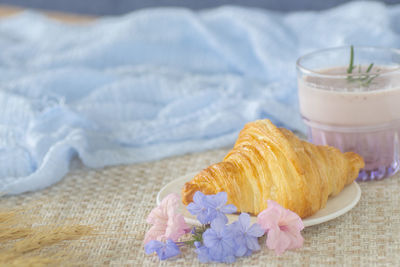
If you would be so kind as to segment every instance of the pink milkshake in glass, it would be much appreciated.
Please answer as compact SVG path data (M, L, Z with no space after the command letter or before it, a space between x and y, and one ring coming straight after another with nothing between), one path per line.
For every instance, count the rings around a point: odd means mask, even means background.
M391 176L400 169L400 146L399 142L400 132L400 51L395 49L371 47L341 47L322 50L302 56L297 62L300 111L309 130L308 135L309 140L315 144L335 146L343 152L354 151L363 157L366 165L359 175L358 180L373 180Z

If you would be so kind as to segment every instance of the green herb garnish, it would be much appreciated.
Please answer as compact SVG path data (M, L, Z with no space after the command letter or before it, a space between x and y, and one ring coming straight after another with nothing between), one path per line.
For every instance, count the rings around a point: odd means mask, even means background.
M354 48L352 44L350 48L351 49L350 52L350 61L349 66L347 70L347 73L350 74L351 74L354 68L355 68L354 63ZM349 78L351 78L350 76Z
M375 63L371 63L364 74L361 71L361 65L358 65L358 73L360 73L360 76L356 78L353 77L348 75L347 80L350 82L358 82L361 86L365 86L365 87L369 86L374 79L379 76L378 74L372 75L369 74L372 69ZM350 60L349 65L347 69L347 74L352 74L354 69L357 67L354 64L354 48L352 44L350 47ZM379 69L376 71L379 72Z
M371 63L368 68L367 67L366 73L370 72L370 71L372 68L374 64L375 63Z

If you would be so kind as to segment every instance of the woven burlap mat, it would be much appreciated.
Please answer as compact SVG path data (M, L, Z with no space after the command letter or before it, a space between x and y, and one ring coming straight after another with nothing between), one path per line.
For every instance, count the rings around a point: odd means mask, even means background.
M159 263L158 257L146 255L143 250L142 241L145 233L150 227L144 220L155 205L157 192L166 184L172 180L187 173L199 170L221 160L228 150L226 148L212 151L170 158L155 162L125 166L110 167L98 170L81 169L73 171L59 183L43 191L1 198L1 206L7 208L27 208L38 219L38 223L59 224L70 222L92 225L97 228L97 235L75 241L65 241L66 250L71 256L71 260L89 266L196 266L200 265L194 252L187 248L179 258ZM277 266L342 265L353 266L384 265L393 266L400 263L400 175L380 181L359 183L362 189L361 200L354 209L342 216L329 222L307 228L302 232L305 239L304 247L295 251L289 251L279 257L265 248L251 256L238 259L236 264L242 266Z

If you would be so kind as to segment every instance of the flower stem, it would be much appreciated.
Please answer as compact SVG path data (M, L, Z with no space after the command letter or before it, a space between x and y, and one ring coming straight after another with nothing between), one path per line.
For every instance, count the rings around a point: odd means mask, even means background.
M179 246L183 246L185 245L194 246L195 241L196 242L203 242L202 234L211 226L208 224L206 225L202 225L202 226L198 228L194 227L192 231L192 239L180 242L176 242L176 244Z

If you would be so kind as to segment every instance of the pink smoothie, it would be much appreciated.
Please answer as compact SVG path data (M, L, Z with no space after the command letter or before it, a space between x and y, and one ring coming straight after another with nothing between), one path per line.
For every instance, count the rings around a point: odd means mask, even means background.
M309 133L310 141L317 144L336 146L344 152L351 151L359 153L365 160L366 166L360 175L359 179L379 179L392 174L398 170L400 162L399 156L400 118L400 72L389 75L386 75L390 69L380 67L385 74L380 75L373 80L368 87L356 82L349 82L345 77L331 78L324 76L304 76L299 81L299 97L301 113L309 127ZM317 72L323 74L346 74L346 67L321 70Z

